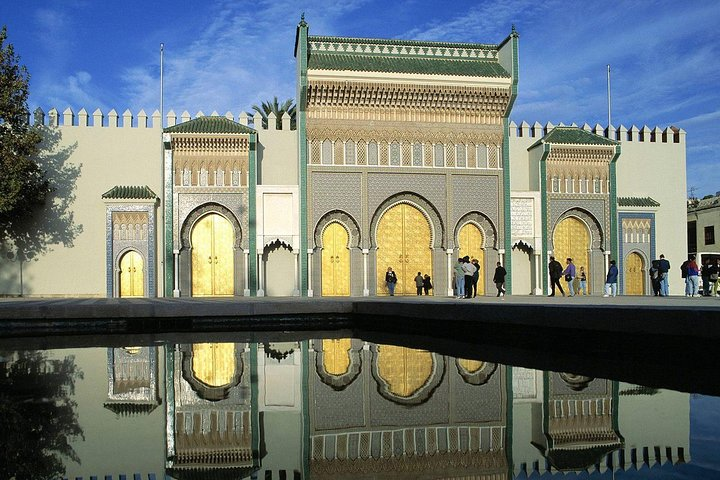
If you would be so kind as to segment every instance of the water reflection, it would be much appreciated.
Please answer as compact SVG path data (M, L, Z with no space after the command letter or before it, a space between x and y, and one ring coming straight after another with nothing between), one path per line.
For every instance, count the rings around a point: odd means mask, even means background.
M354 479L358 478L419 479L452 478L510 479L575 472L618 472L646 465L674 466L689 460L689 395L566 373L516 368L475 359L463 359L421 350L347 338L281 342L239 343L205 343L81 350L76 353L80 367L87 372L86 381L77 383L81 425L88 440L70 442L78 452L65 463L71 478L141 473L174 478ZM99 438L114 438L113 444L92 441ZM98 402L98 392L104 392L107 384L107 398ZM76 421L76 435L83 433Z
M48 359L46 352L32 351L0 351L0 449L3 459L0 463L0 478L31 479L53 479L65 473L64 458L80 464L80 460L69 440L83 438L83 431L78 422L77 403L71 399L77 380L82 379L82 373L75 363L74 357L68 356L58 359Z

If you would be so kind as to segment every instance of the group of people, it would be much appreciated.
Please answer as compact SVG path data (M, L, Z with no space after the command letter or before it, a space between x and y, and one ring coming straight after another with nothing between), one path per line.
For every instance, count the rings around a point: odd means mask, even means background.
M566 258L566 267L563 269L562 265L556 259L552 255L548 266L551 288L551 293L547 296L555 296L556 286L564 297L565 293L559 280L564 277L567 285L569 297L576 295L574 283L577 277L579 281L578 294L587 295L587 275L584 266L580 266L578 271L571 257Z
M424 295L429 295L430 291L433 287L430 276L427 274L424 275L420 271L414 279L416 285L417 295L422 295L424 290ZM394 296L396 285L398 281L397 275L391 267L388 267L385 277L385 281L389 295Z
M695 255L690 255L686 261L681 264L681 275L685 282L685 296L690 297L711 296L715 296L719 294L718 290L719 286L718 277L720 273L720 259L714 260L710 259L706 259L702 267L698 266ZM701 287L700 280L702 280L702 289Z

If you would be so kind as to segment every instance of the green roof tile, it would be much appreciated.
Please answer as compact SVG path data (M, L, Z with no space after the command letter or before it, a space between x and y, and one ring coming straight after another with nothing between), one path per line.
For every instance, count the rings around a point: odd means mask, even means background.
M618 145L618 142L582 129L578 127L555 127L542 138L528 148L531 149L538 145L547 143L554 144L585 145L594 145L611 146Z
M102 199L134 199L153 200L158 198L156 194L147 186L116 186L102 195Z
M656 207L660 206L660 203L650 197L617 197L618 206L623 207Z
M253 129L224 117L216 116L203 116L164 129L164 132L173 133L219 134L255 133Z
M510 74L497 62L492 60L471 60L445 57L423 58L399 56L374 56L359 54L329 54L311 52L308 61L308 69L327 70L338 70L405 73L486 77L510 78Z

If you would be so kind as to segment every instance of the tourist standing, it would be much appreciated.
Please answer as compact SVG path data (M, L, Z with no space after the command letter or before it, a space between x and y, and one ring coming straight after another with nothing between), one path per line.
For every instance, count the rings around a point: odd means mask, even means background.
M691 255L688 260L687 267L687 277L689 285L689 296L692 297L699 296L699 268L695 260L695 256Z
M617 293L618 269L615 260L610 260L610 265L607 274L605 286L605 292L603 296L606 297L610 296L615 297Z
M681 273L681 278L683 278L685 285L685 296L689 298L691 291L691 287L690 280L688 277L688 267L689 259L683 262L680 267Z
M555 296L555 287L557 286L563 296L565 296L564 291L559 281L562 276L563 269L560 263L556 260L554 256L550 256L550 261L548 265L548 268L551 286L551 294L547 296Z
M579 294L581 291L583 295L587 296L587 280L586 273L583 266L580 266L579 273Z
M565 269L562 273L565 277L565 281L567 282L568 286L568 293L570 297L574 296L574 287L573 283L576 275L576 270L575 266L572 261L570 257L566 258L566 263L567 267Z
M459 257L454 267L456 298L460 299L465 296L464 282L463 259Z
M393 271L392 267L388 267L385 278L386 285L390 296L394 296L395 289L398 279L395 272Z
M720 281L720 259L717 259L715 264L714 269L710 276L711 283L711 295L720 295L720 292L718 292L718 288Z
M429 290L433 289L433 286L431 282L431 277L427 274L425 274L424 277L423 281L423 285L424 291L426 296L429 295Z
M424 284L424 278L420 271L414 279L416 284L417 295L422 295L423 288Z
M703 287L703 291L702 296L710 296L711 280L710 281L711 272L716 268L711 260L707 259L702 267L701 274L702 281Z
M472 279L473 297L474 299L477 295L477 287L479 279L479 272L480 268L479 261L474 258L470 261L475 268L475 272Z
M668 277L670 268L670 263L665 257L662 253L658 262L658 269L660 280L660 296L669 296L669 281Z
M497 262L493 280L496 286L497 290L497 297L504 296L506 292L504 288L505 278L507 273L506 269L502 266L500 262Z
M660 288L659 263L658 259L651 262L651 266L649 270L649 273L654 296L660 296Z
M465 282L464 286L465 292L465 298L472 298L472 282L473 276L476 270L474 265L470 261L470 257L466 255L463 259L462 269L463 268Z

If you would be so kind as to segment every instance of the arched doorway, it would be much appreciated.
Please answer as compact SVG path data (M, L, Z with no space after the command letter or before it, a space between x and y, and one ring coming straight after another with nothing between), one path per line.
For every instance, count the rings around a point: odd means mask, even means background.
M193 227L191 234L192 257L191 280L191 296L232 296L234 292L234 230L232 224L222 215L215 213L210 213L197 221Z
M231 384L236 376L236 367L235 344L231 343L202 343L202 344L192 344L192 373L197 380L210 387L222 387Z
M120 262L119 296L122 297L144 297L144 262L142 257L137 251L131 250L126 253L121 257Z
M342 339L322 339L323 363L323 368L329 375L338 376L343 375L348 372L351 360L350 358L351 340L349 337Z
M378 345L377 364L377 372L380 379L385 383L390 394L403 398L411 397L427 384L433 372L434 366L433 356L430 352L403 347L387 345Z
M409 204L402 203L396 205L385 212L379 222L376 233L377 249L376 269L377 273L377 295L388 295L385 285L385 274L388 267L392 267L397 274L398 280L395 295L416 295L416 289L414 279L418 272L432 276L432 252L430 248L431 234L430 226L427 220L420 210Z
M564 219L557 224L553 236L553 250L555 258L559 262L565 267L565 259L569 257L573 259L577 274L579 277L580 266L584 267L587 279L587 288L588 294L592 293L591 280L590 256L589 254L591 246L590 232L584 222L577 218L572 216Z
M350 250L348 249L349 237L348 233L344 227L338 222L331 222L324 230L322 236L322 296L350 296Z
M458 258L466 256L477 259L480 267L477 289L478 295L485 295L484 285L485 277L484 272L485 266L484 251L482 248L484 244L484 235L478 226L473 223L467 223L461 227L458 235L459 253Z
M645 286L644 261L641 255L635 252L631 252L625 259L624 277L625 287L625 295L645 295Z

